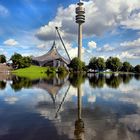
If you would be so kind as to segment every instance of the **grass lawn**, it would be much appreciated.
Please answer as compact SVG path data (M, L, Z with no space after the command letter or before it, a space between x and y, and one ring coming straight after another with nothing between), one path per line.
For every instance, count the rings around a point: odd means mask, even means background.
M42 67L31 65L30 67L26 68L24 68L12 71L12 73L18 76L23 77L29 78L31 80L42 78L48 77L47 76L47 74L45 73L47 69L47 67Z

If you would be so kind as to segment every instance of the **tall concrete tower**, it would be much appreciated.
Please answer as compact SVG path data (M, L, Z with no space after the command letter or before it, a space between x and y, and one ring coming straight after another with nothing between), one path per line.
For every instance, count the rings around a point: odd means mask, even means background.
M81 61L81 57L82 45L82 25L85 21L85 7L84 9L83 4L80 0L77 4L78 6L76 9L76 23L78 23L78 57Z

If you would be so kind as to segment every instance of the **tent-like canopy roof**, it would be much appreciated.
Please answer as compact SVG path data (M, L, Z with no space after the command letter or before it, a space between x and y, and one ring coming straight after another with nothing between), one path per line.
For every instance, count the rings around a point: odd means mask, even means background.
M56 59L64 61L66 64L69 64L69 60L67 60L62 56L59 54L56 48L55 41L54 41L53 45L49 51L50 52L48 52L45 54L41 56L37 57L33 57L32 59L33 61L44 62L55 60L58 60Z

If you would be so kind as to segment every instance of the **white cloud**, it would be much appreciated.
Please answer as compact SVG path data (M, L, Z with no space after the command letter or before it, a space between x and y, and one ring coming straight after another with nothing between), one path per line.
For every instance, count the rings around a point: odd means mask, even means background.
M121 22L121 25L125 26L124 27L129 29L140 30L140 13L134 13L136 14L132 14L127 20Z
M0 5L0 16L7 16L9 13L8 9L2 5Z
M140 47L140 38L137 39L133 41L126 41L120 44L120 46L125 47L133 48L136 47Z
M49 40L55 40L56 37L55 26L58 26L60 24L56 22L57 23L53 22L49 22L48 25L43 26L37 31L36 36L41 40L49 41L47 40L51 41Z
M130 1L132 0L116 0L118 1L112 0L89 0L84 2L85 6L86 13L85 14L86 18L86 22L83 25L83 38L91 37L95 35L99 36L103 35L106 31L114 31L116 30L118 26L129 29L139 29L139 18L140 20L139 15L140 1L138 0ZM60 31L61 35L66 43L71 44L68 46L70 46L68 50L69 53L72 58L76 56L77 56L77 48L73 47L71 43L78 39L77 38L77 25L75 22L75 11L76 5L71 3L68 7L64 8L65 7L60 7L57 9L57 13L55 17L45 25L41 27L40 28L36 33L36 37L40 40L47 41L51 41L56 39L57 38L58 40L58 35L57 35L55 30L55 26L61 27ZM137 49L129 51L127 50L131 47L130 46L122 47L123 43L127 43L123 42L118 48L110 46L110 44L106 44L102 47L101 48L97 48L97 46L96 42L92 41L91 40L88 44L88 48L84 49L83 48L84 53L83 57L85 62L88 62L91 56L95 55L96 56L101 56L105 58L108 58L108 56L118 56L122 59L128 58L130 59L134 59L139 58L140 54L140 53ZM58 46L61 51L62 47ZM92 49L96 49L93 53ZM138 42L134 42L132 43L136 43ZM102 54L99 52L103 52ZM130 24L131 21L131 26Z
M5 43L2 44L9 46L15 46L19 44L16 40L12 39L9 39L3 42Z
M78 53L78 47L73 48L71 47L68 51L68 52L71 57L72 58L77 57ZM82 48L82 56L84 54L85 50L86 49Z
M108 44L105 44L102 48L98 48L97 51L108 52L109 51L113 51L115 49Z
M36 48L42 49L46 47L46 45L44 44L40 44L36 46L38 47Z
M127 27L132 28L127 24L129 19L132 15L132 11L139 8L140 6L140 1L138 0L130 1L132 0L117 0L119 1L111 0L90 0L86 2L85 1L86 17L86 21L83 29L84 37L87 37L95 35L102 35L105 31L110 30L111 30L117 26L122 25L127 28ZM77 26L75 22L75 10L76 4L72 4L65 8L61 7L58 8L56 17L54 19L44 26L43 26L38 30L36 35L39 39L44 40L54 40L55 36L55 32L54 27L56 26L61 27L62 32L62 36L68 41L75 40L77 35ZM139 15L138 13L135 17L133 13L133 18L138 19ZM134 20L130 21L135 23L132 24L136 24ZM140 23L139 21L138 24ZM134 28L133 26L132 29Z
M1 48L0 47L0 52L3 52L5 50Z
M118 54L117 57L119 57L121 59L136 59L140 58L140 54L136 53L129 52L127 51L123 51L125 52L121 52L121 54Z
M6 54L8 54L7 51L6 51L2 48L0 48L0 54L8 55ZM0 47L2 47L1 45Z
M115 27L121 25L121 26L123 25L126 29L129 26L130 29L134 29L134 27L133 26L138 26L134 24L137 24L138 20L137 21L133 20L134 16L132 20L131 19L132 27L127 24L123 24L126 23L127 23L131 16L132 19L132 13L132 12L136 11L135 10L140 8L140 1L138 0L130 1L132 0L116 0L118 1L112 0L93 0L94 3L95 1L95 6L97 9L97 11L92 14L96 16L95 17L93 20L93 17L91 14L90 16L92 20L92 23L91 21L89 22L94 24L92 24L93 26L96 22L100 23L94 28L92 29L96 29L95 30L99 28L99 31L101 30L101 32L99 32L97 32L102 34L102 30L103 31L114 28ZM138 15L135 19L138 19L139 16ZM95 22L94 20L95 19Z
M117 51L121 51L117 56L122 59L126 59L124 58L129 59L139 59L140 57L140 48L139 50L140 44L140 38L137 39L132 41L127 41L120 43L120 47L116 48L119 50Z
M96 42L92 41L88 42L88 47L93 49L97 48L97 46Z

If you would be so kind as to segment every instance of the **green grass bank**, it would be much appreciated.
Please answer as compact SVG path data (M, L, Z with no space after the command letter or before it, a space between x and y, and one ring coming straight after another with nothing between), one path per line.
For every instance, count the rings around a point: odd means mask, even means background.
M26 68L19 69L15 70L12 71L12 74L22 77L25 77L30 79L31 80L42 78L48 77L47 76L46 71L49 69L46 67L42 67L31 65L30 67Z

